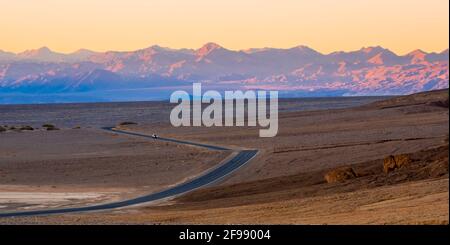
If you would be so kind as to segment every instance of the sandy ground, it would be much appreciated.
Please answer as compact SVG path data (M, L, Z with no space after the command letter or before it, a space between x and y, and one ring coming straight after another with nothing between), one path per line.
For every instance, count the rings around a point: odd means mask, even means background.
M75 223L80 224L448 224L449 195L448 190L448 179L402 184L394 187L383 187L372 190L366 190L297 199L293 199L250 205L242 205L233 207L186 209L177 210L173 208L168 210L160 209L143 209L92 214L72 215L65 215L58 217L15 218L1 221L5 223L14 224L28 223L33 224L71 224Z
M58 131L9 132L1 134L0 149L0 210L24 209L86 204L111 201L125 198L162 189L174 184L182 182L207 170L221 162L230 153L220 153L202 150L197 148L164 143L120 135L93 129L67 129ZM46 192L50 197L46 199L42 199Z
M105 212L25 218L1 219L1 223L116 224L178 224L182 223L235 224L240 223L267 224L448 224L449 217L448 210L448 137L449 131L448 90L398 98L350 109L343 109L297 112L284 112L280 114L280 130L277 137L268 139L259 138L257 128L206 128L202 127L174 128L164 124L142 124L130 127L131 130L148 133L156 132L164 136L239 148L256 148L262 151L254 160L217 186L201 189L167 202L151 205ZM171 146L161 146L156 152L154 143L142 142L138 139L106 136L97 137L80 136L80 146L66 146L77 151L68 155L68 149L58 156L48 152L48 146L40 150L13 151L21 143L0 143L0 149L11 159L16 155L16 160L8 160L0 155L0 172L3 185L52 185L47 180L50 170L40 172L32 166L50 166L52 178L59 179L68 193L72 185L102 192L102 188L109 191L146 186L154 189L169 183L161 174L182 179L210 166L226 157L190 148ZM194 159L186 156L188 150L192 151L197 160L210 159L194 170L187 166L184 172L165 168L155 172L137 163L149 152L170 165L175 161ZM383 159L389 155L407 153L414 159L415 163L386 175L382 170ZM341 166L351 166L360 174L358 178L328 185L324 179L325 173ZM74 175L70 181L55 171L61 158L67 160L66 173ZM88 171L70 167L74 157L92 168ZM22 145L32 142L40 142L44 136L37 134L36 138L26 137ZM81 131L67 130L59 134L79 135ZM76 171L84 171L86 178L73 177L81 175ZM35 151L34 155L20 154L20 152ZM107 165L115 159L119 159L115 165ZM153 182L144 176L156 176ZM448 99L446 108L440 103ZM54 143L56 139L49 139L50 144ZM67 136L61 135L61 143ZM116 150L108 151L113 145ZM10 140L17 140L15 135ZM103 178L98 179L99 172Z
M419 106L415 100L409 106L386 108L379 104L352 109L297 112L288 112L280 114L278 135L273 138L258 138L258 128L234 127L217 127L213 128L197 127L184 127L176 128L170 127L138 126L133 129L148 133L154 130L165 136L182 138L202 142L239 147L256 148L262 151L257 160L253 161L227 182L226 184L281 176L362 162L378 159L391 154L398 154L412 152L440 145L449 132L448 122L449 118L448 109L425 104ZM429 100L440 100L449 95L444 92L435 95L431 98L425 97Z

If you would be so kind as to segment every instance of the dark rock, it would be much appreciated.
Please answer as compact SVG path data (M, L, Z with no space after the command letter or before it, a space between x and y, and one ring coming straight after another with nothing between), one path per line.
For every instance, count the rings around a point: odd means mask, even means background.
M119 126L133 125L137 125L137 123L133 122L128 122L130 121L126 122L123 122L119 123Z

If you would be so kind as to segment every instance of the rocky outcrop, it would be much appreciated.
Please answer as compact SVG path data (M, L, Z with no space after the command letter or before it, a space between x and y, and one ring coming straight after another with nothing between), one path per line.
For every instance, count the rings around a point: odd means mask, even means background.
M328 183L343 182L343 181L351 179L356 178L358 177L357 173L350 167L340 167L342 168L335 169L329 172L325 175L325 179Z
M384 173L388 173L400 168L410 163L411 161L410 157L408 155L404 154L399 154L401 155L394 155L396 156L391 155L385 158L383 164L383 169Z

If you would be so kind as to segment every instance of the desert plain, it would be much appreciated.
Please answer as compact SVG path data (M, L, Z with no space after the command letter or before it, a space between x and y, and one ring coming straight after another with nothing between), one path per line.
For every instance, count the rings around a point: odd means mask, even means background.
M0 123L4 129L0 134L0 212L83 206L122 200L162 190L196 177L218 166L232 154L172 143L146 139L103 131L101 127L128 121L138 123L119 126L121 129L150 135L154 133L165 137L223 146L233 149L259 149L258 155L248 163L218 183L172 198L113 210L24 217L0 218L0 224L448 224L449 214L448 143L449 129L448 89L410 95L385 98L354 99L357 103L348 103L347 99L328 102L339 106L322 108L310 105L321 100L302 101L286 100L281 102L278 135L273 138L260 138L256 127L172 127L167 120L171 106L162 102L153 104L151 108L144 104L101 104L89 107L77 105L57 105L48 107L30 106L0 106ZM43 123L54 123L58 130L47 130ZM34 130L27 130L23 125L30 125Z

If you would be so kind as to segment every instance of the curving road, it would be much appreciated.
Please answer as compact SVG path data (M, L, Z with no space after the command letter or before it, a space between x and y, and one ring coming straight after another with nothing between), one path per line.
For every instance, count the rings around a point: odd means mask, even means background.
M202 175L186 182L162 191L131 199L103 204L81 207L54 209L25 211L5 213L0 213L0 217L29 216L56 214L60 214L76 212L93 211L113 209L159 200L170 197L186 193L191 191L211 184L222 179L248 162L259 152L256 150L242 150L234 157L221 165ZM151 136L143 134L120 130L109 127L105 127L104 130L112 132L140 137L149 138L153 140L158 140L206 148L212 150L226 151L231 149L222 147L180 140L165 138L159 138L155 139Z

